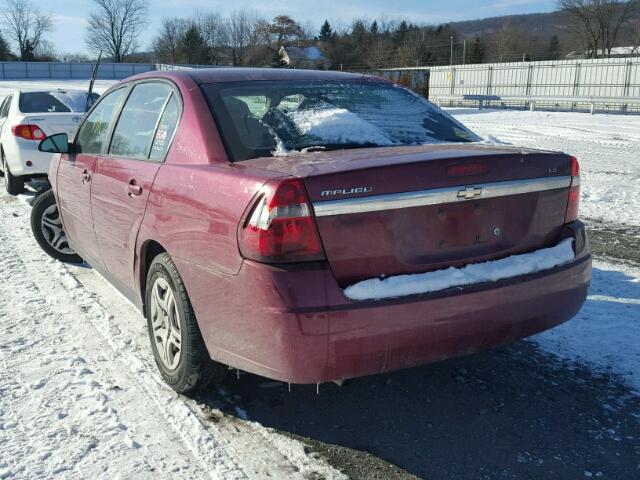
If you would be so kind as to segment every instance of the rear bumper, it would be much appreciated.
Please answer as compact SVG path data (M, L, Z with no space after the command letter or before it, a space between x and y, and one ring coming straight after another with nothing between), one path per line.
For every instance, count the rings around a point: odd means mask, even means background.
M347 299L326 266L319 264L314 268L293 267L282 269L246 262L238 276L223 282L229 289L215 306L210 303L212 290L210 274L178 264L193 302L203 335L212 358L235 367L275 379L295 383L312 383L356 377L410 367L472 353L520 339L556 326L573 317L585 301L591 274L591 255L582 224L576 222L571 230L576 237L576 260L570 264L551 270L498 282L424 295L377 302L354 302Z
M50 164L55 154L40 152L38 149L39 142L17 138L13 138L3 144L4 149L7 162L11 171L14 176L36 177L42 177L47 175L49 170ZM26 165L28 161L32 162L30 166Z

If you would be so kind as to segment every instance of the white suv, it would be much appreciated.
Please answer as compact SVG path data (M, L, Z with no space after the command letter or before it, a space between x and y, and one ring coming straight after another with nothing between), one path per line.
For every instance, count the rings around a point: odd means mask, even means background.
M38 152L38 146L41 140L50 135L57 133L66 133L72 139L83 117L87 103L87 91L58 89L60 90L14 90L0 104L0 169L8 194L17 195L23 191L25 181L37 177L46 177L53 154ZM92 94L92 104L98 95Z

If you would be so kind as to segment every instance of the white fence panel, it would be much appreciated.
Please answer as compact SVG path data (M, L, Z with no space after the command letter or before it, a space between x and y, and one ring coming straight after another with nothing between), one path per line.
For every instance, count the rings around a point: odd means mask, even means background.
M61 79L89 79L93 70L94 63L37 62L0 62L0 80L24 80ZM122 79L140 73L157 70L159 66L155 64L129 63L100 63L97 79Z
M454 102L453 97L472 97L482 95L495 98L482 100L484 105L527 104L527 97L535 97L536 105L544 104L544 97L549 97L549 105L562 106L561 97L569 97L564 105L573 108L578 104L590 104L595 96L601 104L608 105L604 100L611 98L610 105L628 109L639 109L636 102L640 94L640 58L613 58L533 62L463 65L394 69L377 72L381 75L423 92L427 90L424 84L424 77L427 71L430 77L428 92L430 98L436 101L443 99L449 102ZM479 102L468 98L459 103ZM630 104L621 102L621 98L629 98ZM503 101L499 97L512 97L507 101Z

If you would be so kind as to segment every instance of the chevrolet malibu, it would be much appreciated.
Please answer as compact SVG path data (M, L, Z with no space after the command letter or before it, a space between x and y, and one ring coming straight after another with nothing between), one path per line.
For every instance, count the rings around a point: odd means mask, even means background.
M526 337L564 322L576 314L586 298L591 272L591 255L583 224L577 218L580 182L578 160L566 154L488 144L443 111L409 90L373 77L346 73L269 69L206 69L175 72L155 72L126 79L106 92L89 112L72 140L62 133L41 141L40 150L60 154L48 172L52 189L36 199L31 222L36 240L52 257L69 262L87 261L140 309L147 319L151 347L163 379L177 391L186 392L220 379L229 366L291 383L316 383L340 380L414 366L471 353Z

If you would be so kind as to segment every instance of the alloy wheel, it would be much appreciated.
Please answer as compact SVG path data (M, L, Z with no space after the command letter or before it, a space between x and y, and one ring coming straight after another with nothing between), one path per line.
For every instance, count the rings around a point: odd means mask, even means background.
M46 208L41 218L41 229L45 239L56 251L65 254L72 254L76 253L69 246L67 237L63 229L61 220L57 205L54 204ZM7 181L5 175L5 182Z
M159 359L168 370L175 370L180 362L182 339L180 324L180 316L174 293L167 281L161 277L156 279L152 287L151 298L151 315L152 333Z

